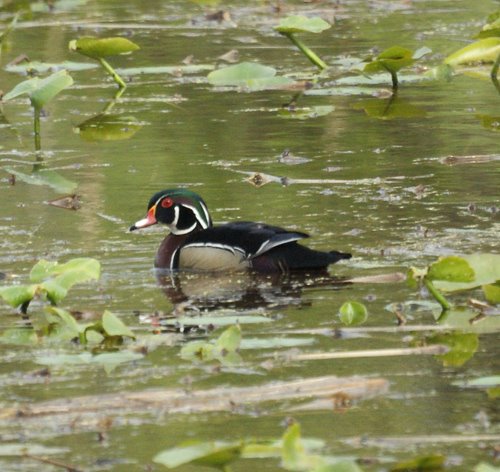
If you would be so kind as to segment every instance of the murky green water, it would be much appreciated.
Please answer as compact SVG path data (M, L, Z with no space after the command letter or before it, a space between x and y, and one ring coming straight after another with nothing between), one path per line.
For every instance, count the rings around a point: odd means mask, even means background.
M20 53L42 62L86 61L67 49L68 41L82 35L125 35L140 45L140 51L110 61L119 68L178 65L188 56L207 69L195 74L136 74L111 112L129 123L109 140L88 140L77 126L98 114L112 101L116 89L100 69L71 72L76 84L52 101L42 122L42 147L46 166L76 184L83 205L79 211L60 210L45 203L61 195L49 187L11 181L5 169L0 174L0 271L9 283L24 279L39 258L65 260L75 257L96 257L103 265L99 283L74 287L61 307L96 313L112 310L141 335L153 332L152 319L180 312L172 293L159 288L151 264L163 232L162 228L127 234L129 225L143 216L149 196L163 188L186 185L204 195L216 223L239 219L260 220L311 233L310 247L351 251L354 259L332 267L333 274L348 276L405 271L411 264L422 267L440 255L498 251L499 162L498 125L489 126L487 117L498 117L499 94L489 81L462 75L450 82L413 82L401 85L397 102L413 116L377 119L364 110L396 105L360 92L326 94L325 89L341 90L334 78L347 75L341 65L298 100L297 107L332 106L330 114L306 119L289 119L279 111L295 94L289 91L238 92L210 87L205 76L227 50L238 49L241 59L274 66L282 74L312 73L306 60L271 29L280 19L269 2L227 2L231 21L206 20L208 10L188 1L55 1L52 12L41 2L33 2L31 15L26 9L3 51L0 89L8 91L24 77L5 68ZM119 404L122 393L157 388L197 389L264 385L274 381L330 375L388 379L389 391L370 398L369 393L336 408L296 410L293 400L209 413L171 414L158 406L141 412L103 411L70 420L52 417L1 419L0 434L3 443L35 444L65 449L51 457L84 470L162 470L151 462L154 455L186 439L274 438L282 435L284 418L292 416L301 423L303 436L324 439L327 453L375 459L362 470L387 470L395 461L422 454L445 454L449 470L469 470L480 461L494 463L494 447L499 445L498 404L482 390L460 387L460 382L498 373L498 323L477 328L479 346L474 356L462 365L448 366L435 356L368 357L357 359L294 361L285 356L311 352L403 348L419 344L439 327L430 308L405 312L409 326L429 325L429 331L392 330L398 320L386 306L423 299L419 293L403 284L335 286L308 286L308 280L290 283L265 279L255 283L193 278L181 281L184 295L199 293L201 284L221 288L225 299L205 304L194 296L182 308L188 315L204 309L213 316L258 314L273 318L271 323L242 324L243 339L262 341L275 337L290 338L292 347L257 348L255 342L242 349L243 366L222 368L215 362L196 365L179 357L180 347L190 336L177 333L143 339L142 359L117 366L108 374L99 364L50 365L50 375L40 375L43 357L82 353L82 347L47 342L31 346L0 344L0 406L25 408L43 401L114 393ZM437 65L445 56L465 44L497 4L467 1L282 3L287 12L315 13L337 24L319 36L307 36L308 44L330 64L340 64L344 57L365 57L373 46L381 49L396 44L415 49L425 44L434 50L424 65ZM4 104L0 132L0 166L30 174L34 160L31 111L25 99ZM364 301L370 316L361 329L338 336L318 331L342 327L336 312L345 300ZM246 181L246 172L317 181L283 186L272 182L257 189ZM40 470L39 461L0 456L1 470ZM234 470L276 470L277 461L240 460ZM1 304L1 331L22 324L15 311ZM284 149L303 159L299 164L279 161ZM7 24L13 5L3 1L0 20ZM374 95L391 86L387 83L370 87ZM61 470L44 463L44 470Z

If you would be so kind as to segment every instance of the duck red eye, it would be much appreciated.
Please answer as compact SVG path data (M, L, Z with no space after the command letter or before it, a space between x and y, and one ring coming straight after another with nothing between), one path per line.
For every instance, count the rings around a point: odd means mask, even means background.
M174 203L174 202L171 198L167 197L161 201L161 206L164 208L170 208Z

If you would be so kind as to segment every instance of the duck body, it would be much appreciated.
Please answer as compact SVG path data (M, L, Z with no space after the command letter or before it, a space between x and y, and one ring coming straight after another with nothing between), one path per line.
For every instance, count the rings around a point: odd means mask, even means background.
M351 254L334 251L326 252L314 250L301 245L297 241L309 237L306 233L285 230L276 226L253 222L233 222L217 226L213 226L206 204L196 193L183 189L172 189L159 192L152 197L148 205L148 216L134 224L129 230L136 230L160 222L169 226L170 232L161 243L156 255L155 264L157 268L173 270L214 271L254 271L262 273L288 272L300 270L325 270L327 266L340 260L350 258Z

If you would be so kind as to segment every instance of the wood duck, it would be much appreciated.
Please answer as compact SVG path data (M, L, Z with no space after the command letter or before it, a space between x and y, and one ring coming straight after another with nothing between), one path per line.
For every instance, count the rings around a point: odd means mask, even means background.
M340 260L351 258L351 254L334 251L324 252L310 249L297 243L298 240L309 237L307 234L261 223L251 222L233 222L214 227L205 201L197 194L186 189L168 189L156 193L149 201L147 215L130 227L130 231L147 227L159 223L166 225L170 231L158 248L155 260L155 267L172 270L182 269L208 271L248 270L264 273L287 272L300 270L324 271L327 266Z

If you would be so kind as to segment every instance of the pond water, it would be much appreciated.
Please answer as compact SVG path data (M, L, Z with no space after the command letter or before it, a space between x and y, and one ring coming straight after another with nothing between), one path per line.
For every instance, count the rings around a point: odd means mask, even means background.
M127 227L144 216L149 197L160 189L184 185L202 194L216 224L234 220L257 220L310 233L309 247L353 252L353 258L330 267L331 275L348 277L405 272L411 266L424 267L441 255L499 252L499 93L485 76L456 75L451 82L413 79L468 42L498 5L491 1L225 2L213 7L180 1L55 1L50 9L45 2L2 2L0 18L2 30L18 7L22 15L3 47L0 88L6 93L25 77L7 65L20 54L44 63L93 62L67 50L68 41L81 36L126 36L141 46L134 54L109 59L124 73L129 86L115 103L116 87L100 68L70 71L75 83L47 105L41 124L42 165L66 179L61 186L26 183L36 162L32 131L32 110L23 98L4 103L0 123L0 275L6 285L25 282L32 266L41 258L64 261L77 257L95 257L103 267L99 282L75 286L60 305L90 317L110 309L139 336L119 349L135 356L113 367L76 356L89 351L73 343L44 339L26 345L4 339L0 345L0 437L4 445L25 445L30 457L0 451L0 467L2 471L41 470L40 455L51 459L42 470L60 470L63 463L81 470L163 470L151 460L158 453L188 439L221 440L279 438L291 416L300 423L303 437L323 439L325 454L359 458L362 470L389 470L398 461L435 454L444 456L446 470L472 470L478 462L498 463L500 436L498 403L482 389L463 386L468 380L499 374L498 316L471 325L463 316L437 321L439 311L426 294L403 283L335 285L331 279L192 275L160 286L151 264L165 230L159 227L128 234ZM205 77L212 69L227 65L218 57L236 48L240 61L260 62L299 80L312 77L316 70L286 39L272 31L281 17L293 13L321 16L335 26L319 35L304 35L304 40L332 67L296 101L295 109L282 108L294 98L295 90L244 91L210 85ZM199 409L189 403L190 392L223 388L234 403L232 388L255 387L264 397L270 384L324 376L356 377L361 390L333 395L321 406L298 397ZM390 98L390 76L377 84L360 85L359 76L346 71L346 61L396 44L413 49L427 45L433 52L409 71L401 71L402 84L396 98ZM243 339L240 364L182 360L180 350L188 341L214 339L223 331L218 322L229 315L240 322ZM458 360L434 355L401 355L406 349L429 344L441 332L472 351ZM157 389L186 389L185 410L145 402L143 408L130 405L127 395ZM201 314L215 319L215 331L166 329L161 320ZM370 316L360 327L344 327L338 316L339 307L348 299L365 303ZM276 470L280 459L240 459L233 470ZM0 310L1 331L27 324L16 311L2 303ZM73 191L82 199L78 211L56 208L46 203ZM288 185L272 182L256 187L247 180L254 173L286 178ZM318 359L299 356L323 352L360 353L359 358ZM132 73L127 67L177 66L169 72ZM62 412L65 400L79 397L79 408ZM391 349L400 353L386 357L361 351ZM206 16L220 9L227 13L221 22ZM42 302L33 302L29 313L42 311ZM470 292L452 298L465 305ZM116 408L110 408L104 399L116 396ZM49 412L30 415L27 407ZM399 329L396 313L407 319Z

